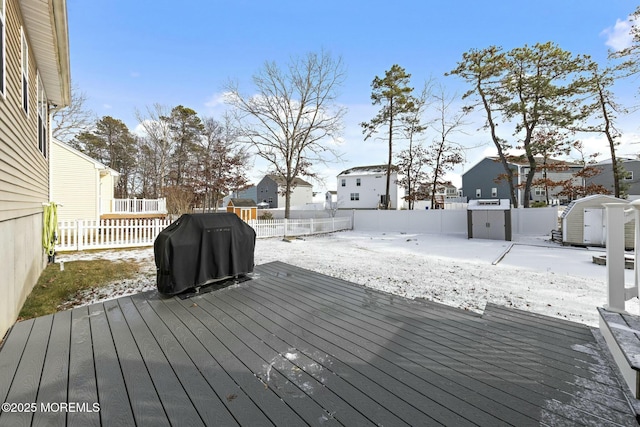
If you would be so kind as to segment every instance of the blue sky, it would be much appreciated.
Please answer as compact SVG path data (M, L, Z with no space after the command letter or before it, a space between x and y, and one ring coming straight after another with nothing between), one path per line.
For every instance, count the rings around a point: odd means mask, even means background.
M526 44L551 41L576 54L588 54L604 65L610 47L623 45L628 28L627 17L638 6L627 0L548 0L509 2L501 0L442 2L423 0L368 1L210 0L181 2L158 0L67 0L72 81L88 98L88 105L98 117L109 115L124 121L131 130L136 129L135 109L143 110L156 102L168 106L184 105L204 116L220 118L226 107L219 102L224 83L230 79L238 80L242 92L252 93L251 77L269 59L284 65L291 57L322 49L342 58L347 69L347 77L338 100L348 108L342 146L345 162L319 168L326 179L313 190L336 189L336 173L353 166L386 163L386 143L364 140L358 123L373 118L378 109L370 104L370 81L396 63L412 74L412 85L419 89L430 76L439 80L451 94L462 94L467 88L457 77L443 77L469 49L500 45L506 50ZM468 147L482 145L467 152L467 163L458 167L450 177L459 186L459 174L493 151L489 138L479 127L483 124L471 118L465 135L460 135L460 142ZM619 86L615 93L624 105L636 104L640 80L634 79ZM620 118L625 144L640 140L637 114ZM607 149L598 138L590 137L585 140L591 149L603 152ZM256 181L266 170L258 160L250 176ZM638 147L623 144L622 155L638 152Z

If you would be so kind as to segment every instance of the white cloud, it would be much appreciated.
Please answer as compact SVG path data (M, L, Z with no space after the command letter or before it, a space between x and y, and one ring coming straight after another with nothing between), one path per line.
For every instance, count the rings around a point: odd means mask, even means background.
M203 104L207 107L213 109L225 104L225 101L229 95L229 93L225 92L221 92L223 93L215 93L209 97L209 99Z
M601 35L605 35L607 39L605 44L614 50L617 51L623 50L631 45L632 41L631 29L635 23L630 16L625 20L617 19L615 25L602 31Z

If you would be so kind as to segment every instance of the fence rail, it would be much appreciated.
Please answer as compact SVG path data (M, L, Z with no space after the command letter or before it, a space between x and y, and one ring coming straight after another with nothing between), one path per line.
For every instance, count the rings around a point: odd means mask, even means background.
M91 249L106 249L132 247L152 246L158 234L173 221L169 220L152 219L114 219L98 221L94 220L60 221L59 226L58 243L55 251L71 251ZM340 218L314 219L251 220L247 223L254 228L258 238L309 235L342 230L353 228L350 216Z
M352 217L339 217L337 218L315 219L285 219L263 220L251 220L247 223L256 230L257 238L295 236L325 233L349 229L352 229Z
M167 213L166 202L166 198L161 198L159 199L113 199L113 203L110 212L102 212L105 213Z

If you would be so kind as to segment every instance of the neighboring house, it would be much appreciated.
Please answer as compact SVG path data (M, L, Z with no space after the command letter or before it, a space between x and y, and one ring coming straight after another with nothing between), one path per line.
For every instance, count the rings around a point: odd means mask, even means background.
M49 190L49 158L50 114L52 109L67 106L70 101L70 77L68 31L65 0L6 0L0 2L0 83L0 267L3 276L0 282L0 340L15 321L24 302L46 265L48 258L42 246L43 234L43 205L51 201Z
M339 209L377 209L385 205L386 185L386 175L387 165L374 165L372 166L366 166L356 167L343 171L337 177L337 199L339 202ZM397 167L392 166L390 185L390 193L391 209L400 209L407 206L403 199L405 192L403 187L398 184L398 176Z
M51 143L51 156L50 160L51 170L50 177L51 199L62 205L58 210L58 217L59 221L68 220L99 220L102 212L109 211L113 203L115 185L119 177L119 173L68 145L52 138Z
M338 208L338 196L337 191L331 190L325 192L324 209L327 210L334 210Z
M283 178L273 175L266 175L256 186L257 201L259 205L263 203L268 203L268 208L285 208L285 197L283 193L285 189L285 182ZM312 185L308 182L300 178L295 178L293 183L294 187L291 192L290 199L290 207L304 206L313 202L313 198Z
M626 193L631 200L640 198L640 159L618 158L619 165L620 163L626 172L623 178L622 183L627 186ZM614 195L614 184L612 164L611 159L607 159L600 162L595 165L601 172L587 180L587 185L592 184L601 185L611 192L609 193Z
M462 175L463 196L469 200L482 199L511 199L507 179L498 179L506 173L502 163L498 157L485 157ZM514 173L514 185L516 189L519 206L522 206L526 196L531 201L546 201L547 197L544 187L532 187L529 195L524 195L524 186L529 168L528 160L519 161L512 160L508 163L510 168ZM546 173L549 180L557 182L574 179L576 185L581 185L581 179L573 176L582 169L581 165L554 159L547 159L548 164L553 165L554 170L550 167ZM557 194L563 189L559 187L549 187L549 198L564 202L570 201L568 197ZM534 174L534 180L543 178L543 172L539 171ZM538 168L543 163L543 158L536 158Z

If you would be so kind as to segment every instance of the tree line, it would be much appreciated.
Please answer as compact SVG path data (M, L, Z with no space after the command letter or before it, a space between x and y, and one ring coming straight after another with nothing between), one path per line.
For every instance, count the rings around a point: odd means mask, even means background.
M616 127L617 116L627 112L616 100L612 89L616 81L638 73L637 60L640 53L640 34L635 26L632 31L633 43L630 48L610 54L609 63L603 66L586 55L573 54L550 42L522 46L506 51L498 46L469 50L447 75L462 79L469 89L459 98L449 93L441 82L429 78L417 92L410 84L411 75L397 63L371 82L371 103L381 108L371 120L361 123L364 140L381 139L388 144L386 195L384 199L388 208L392 166L396 167L407 192L405 197L411 209L416 200L430 198L433 206L437 188L445 184L444 175L465 160L465 148L460 142L460 135L466 132L468 114L475 110L485 119L482 127L495 147L505 172L498 179L508 183L512 205L518 207L516 176L508 164L514 160L529 164L522 184L526 195L535 187L559 187L571 197L607 191L597 186L576 185L572 179L561 183L548 180L548 172L561 166L548 160L574 152L580 153L581 177L593 176L595 170L578 137L587 133L601 134L607 142L607 149L612 159L616 196L624 196L623 171L615 152L622 134ZM198 116L197 112L181 105L171 108L155 104L135 113L143 136L133 134L121 120L107 116L91 123L83 106L84 97L76 91L72 96L71 106L54 114L53 135L119 172L121 176L116 189L116 197L166 197L173 212L183 212L195 205L215 210L223 196L248 186L247 174L253 155L265 159L271 172L284 181L285 217L289 216L291 192L297 177L316 177L317 166L341 158L334 142L340 135L346 110L337 102L338 91L347 76L341 59L323 51L292 58L284 67L269 61L254 75L252 95L246 94L231 80L224 85L229 112L220 119ZM529 208L529 197L524 197L523 206ZM640 7L633 16L640 17ZM525 154L513 155L515 149Z

